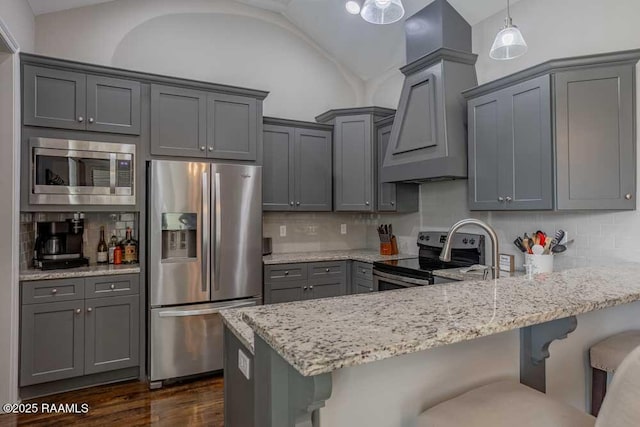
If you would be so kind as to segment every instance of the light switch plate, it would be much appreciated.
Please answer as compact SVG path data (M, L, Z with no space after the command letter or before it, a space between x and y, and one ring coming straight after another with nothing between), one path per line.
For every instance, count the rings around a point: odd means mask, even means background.
M248 356L241 350L243 349L238 349L238 368L249 381L251 379L250 364L250 360Z
M340 231L342 235L346 235L347 233L347 224L341 224Z
M286 225L281 225L280 228L280 237L286 237Z

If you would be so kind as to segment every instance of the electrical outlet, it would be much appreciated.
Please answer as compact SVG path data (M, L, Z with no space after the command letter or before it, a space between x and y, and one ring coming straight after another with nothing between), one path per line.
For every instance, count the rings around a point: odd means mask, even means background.
M250 360L248 356L241 350L243 349L238 349L238 368L249 381L251 379L250 364Z
M286 225L281 225L280 228L280 237L286 237L287 232L286 227Z
M346 235L347 233L347 224L341 224L340 231L342 235Z

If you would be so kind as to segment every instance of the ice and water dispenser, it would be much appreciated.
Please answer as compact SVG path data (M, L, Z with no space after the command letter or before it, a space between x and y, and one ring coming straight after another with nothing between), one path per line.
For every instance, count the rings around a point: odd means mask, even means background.
M162 261L178 261L188 259L197 259L197 238L198 234L197 219L197 213L162 213Z

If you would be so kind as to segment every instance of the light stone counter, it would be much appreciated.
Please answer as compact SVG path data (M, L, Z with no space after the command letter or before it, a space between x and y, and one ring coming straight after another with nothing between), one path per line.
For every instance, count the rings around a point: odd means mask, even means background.
M340 368L358 365L508 331L640 300L640 265L619 267L597 267L569 270L536 276L531 280L521 277L482 281L464 281L454 285L446 284L375 293L271 305L245 309L241 316L259 336L303 376L311 376L331 372Z
M465 273L461 272L461 268L449 268L451 269L435 270L432 272L433 276L454 280L458 281L477 280L483 280L483 271L472 271ZM521 277L525 275L525 272L519 271L511 272L500 271L500 278L517 277Z
M251 354L255 354L254 345L254 338L253 331L249 325L244 321L242 315L246 308L244 308L221 310L220 312L223 322L245 347L250 350Z
M359 261L369 263L380 261L413 258L418 256L409 254L387 255L380 255L378 251L367 249L360 250L321 251L315 252L281 253L264 256L263 261L264 265L314 262L346 260Z
M71 278L77 278L110 275L133 274L140 274L140 267L138 263L133 265L92 265L85 267L72 268L68 269L48 270L29 269L20 271L19 276L19 281L28 281Z

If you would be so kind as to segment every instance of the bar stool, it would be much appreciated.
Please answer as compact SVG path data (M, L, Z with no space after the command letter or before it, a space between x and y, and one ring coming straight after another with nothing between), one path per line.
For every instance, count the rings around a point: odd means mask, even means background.
M597 419L590 415L570 406L553 400L542 393L513 381L502 381L480 387L430 408L418 417L415 427L458 427L462 426L485 427L610 427L640 427L640 386L640 347L631 352L618 369Z
M606 393L607 383L607 373L614 373L627 355L637 347L640 346L640 331L635 330L620 333L607 338L590 347L590 362L592 369L591 414L597 417Z

